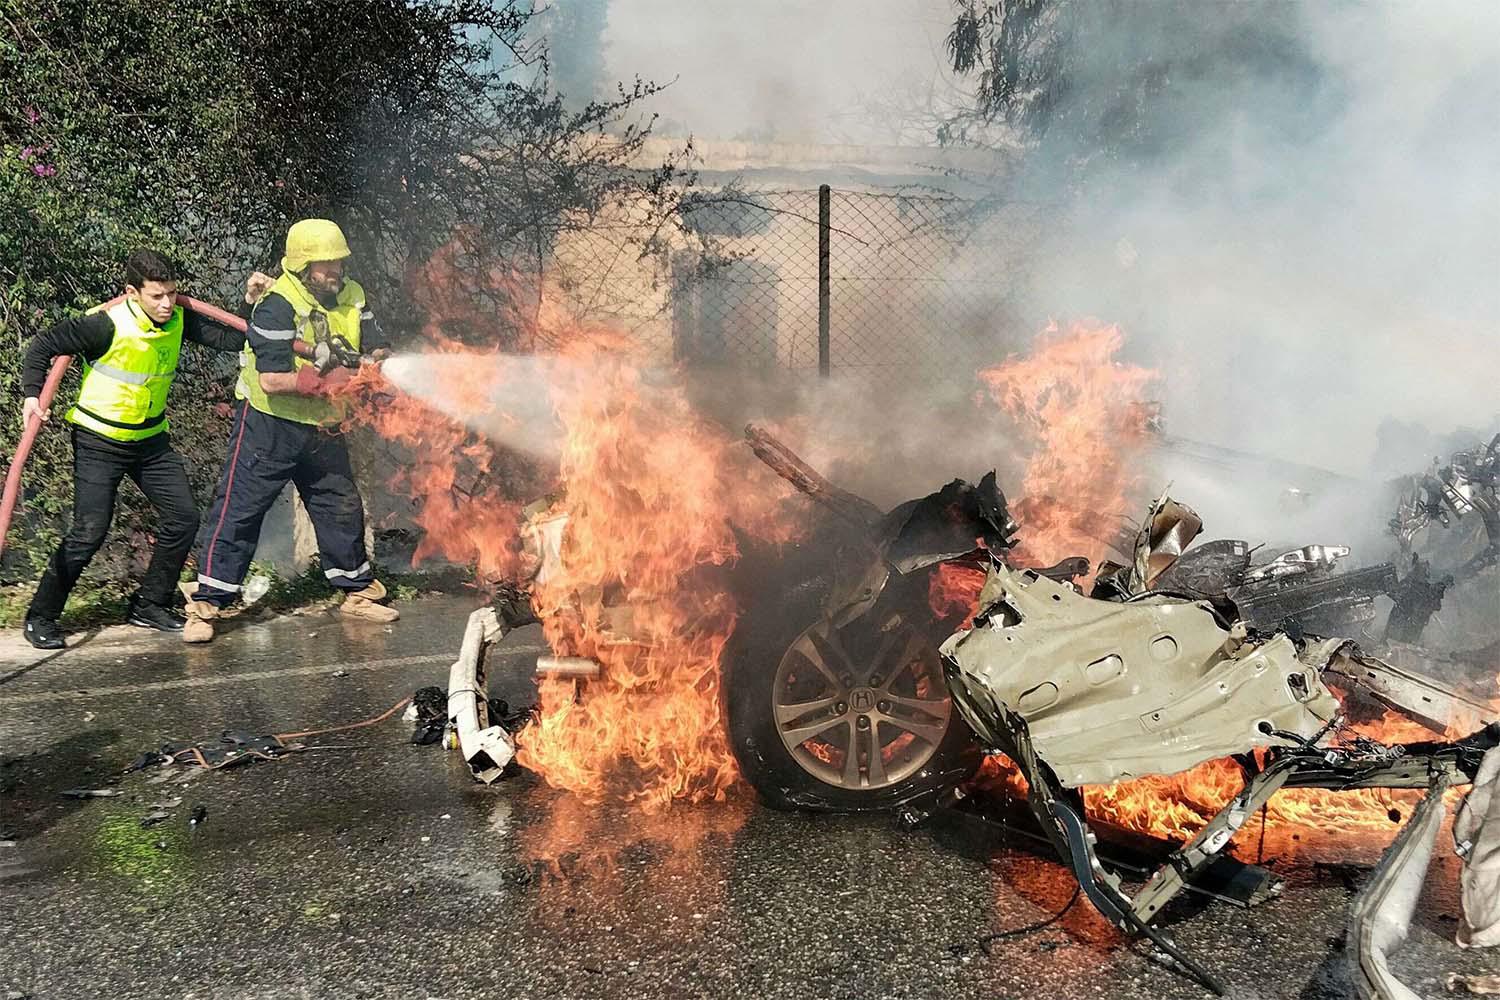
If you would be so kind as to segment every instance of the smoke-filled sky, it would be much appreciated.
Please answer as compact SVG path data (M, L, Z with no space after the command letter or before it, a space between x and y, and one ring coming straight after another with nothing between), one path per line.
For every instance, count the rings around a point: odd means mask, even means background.
M1184 136L1141 170L1099 173L1082 189L1040 159L1027 196L1058 201L1053 243L1035 270L1028 322L1088 315L1125 327L1133 360L1163 369L1169 430L1348 472L1390 471L1374 458L1378 427L1387 417L1426 424L1435 432L1490 425L1500 410L1500 5L1489 1L1270 5L1289 29L1300 71L1287 76L1202 73L1182 87L1178 102ZM699 136L835 141L858 129L844 113L861 104L861 95L895 96L907 82L940 75L952 7L945 0L800 0L775 4L690 3L690 0L611 0L604 58L609 76L679 77L656 107ZM1097 58L1099 76L1112 72L1103 56L1085 50L1068 53L1081 77ZM1191 58L1169 45L1203 46L1205 31L1183 31L1181 42L1170 42L1164 55ZM1118 32L1138 31L1136 18L1121 21Z
M1168 374L1167 423L1176 432L1355 473L1390 470L1374 454L1377 426L1387 418L1424 423L1435 432L1493 425L1500 410L1500 6L1486 1L1418 4L1305 4L1292 6L1312 69L1298 78L1259 85L1248 103L1243 89L1216 91L1210 77L1181 103L1195 114L1190 140L1144 170L1100 179L1081 202L1032 291L1038 311L1098 314L1127 328L1139 358ZM1400 465L1414 456L1385 456Z
M785 142L890 141L889 132L859 113L867 96L890 93L893 85L927 81L938 68L953 9L947 0L777 0L773 3L717 0L609 0L605 36L605 78L609 80L640 76L660 82L677 80L654 104L668 130L721 139L772 139Z

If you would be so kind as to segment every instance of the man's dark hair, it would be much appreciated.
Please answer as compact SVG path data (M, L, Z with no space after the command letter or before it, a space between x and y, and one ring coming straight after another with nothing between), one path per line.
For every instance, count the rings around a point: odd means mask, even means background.
M149 249L137 249L128 256L125 263L125 284L138 289L147 281L169 282L178 280L175 265L160 253Z

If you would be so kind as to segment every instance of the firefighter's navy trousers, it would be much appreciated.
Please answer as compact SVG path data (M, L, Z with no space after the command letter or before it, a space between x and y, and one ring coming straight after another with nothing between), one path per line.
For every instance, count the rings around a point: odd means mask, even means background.
M295 485L314 528L324 574L334 587L351 591L363 590L374 579L364 542L364 515L347 448L341 436L335 431L268 415L241 401L229 435L228 452L211 510L203 520L200 536L198 589L193 599L223 606L236 598L255 552L263 519L289 480Z

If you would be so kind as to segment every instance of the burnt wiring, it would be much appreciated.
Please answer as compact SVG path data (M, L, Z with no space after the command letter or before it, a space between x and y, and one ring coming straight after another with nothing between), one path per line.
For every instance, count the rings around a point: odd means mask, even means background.
M1064 905L1055 913L1043 919L1021 927L1004 930L985 935L979 938L977 943L980 950L987 957L993 957L991 945L997 942L1018 938L1043 930L1061 920L1075 904L1081 895L1082 889L1081 885L1075 885L1074 891Z

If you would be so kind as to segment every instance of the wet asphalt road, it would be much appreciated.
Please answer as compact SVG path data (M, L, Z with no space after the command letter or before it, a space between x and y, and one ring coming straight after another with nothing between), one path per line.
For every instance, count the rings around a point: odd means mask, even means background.
M331 998L754 997L1197 998L1208 994L1119 937L1081 902L1054 926L981 950L979 936L1041 920L1065 903L1073 885L1061 869L979 826L947 816L916 832L900 831L888 817L833 817L772 813L742 794L725 804L644 815L623 806L588 807L524 774L487 789L472 783L460 761L436 747L411 747L399 720L319 742L336 748L155 785L151 773L118 777L135 756L170 739L206 736L231 728L271 733L353 721L375 715L422 684L443 684L471 602L445 597L415 603L396 626L346 625L325 612L242 624L207 648L132 630L108 630L62 655L42 659L12 633L0 634L0 880L0 1000L79 998ZM1350 893L1378 854L1332 838L1314 851L1272 862L1288 883L1283 897L1249 912L1223 904L1180 908L1170 933L1225 980L1237 999L1349 996L1340 939ZM1443 996L1448 971L1494 971L1500 956L1459 952L1450 942L1457 912L1455 861L1442 851L1398 971L1422 997ZM524 704L540 636L534 628L513 634L492 692ZM119 797L78 801L59 796L72 787L116 787ZM153 804L181 799L162 823L141 827ZM208 816L196 829L187 820L200 804Z

